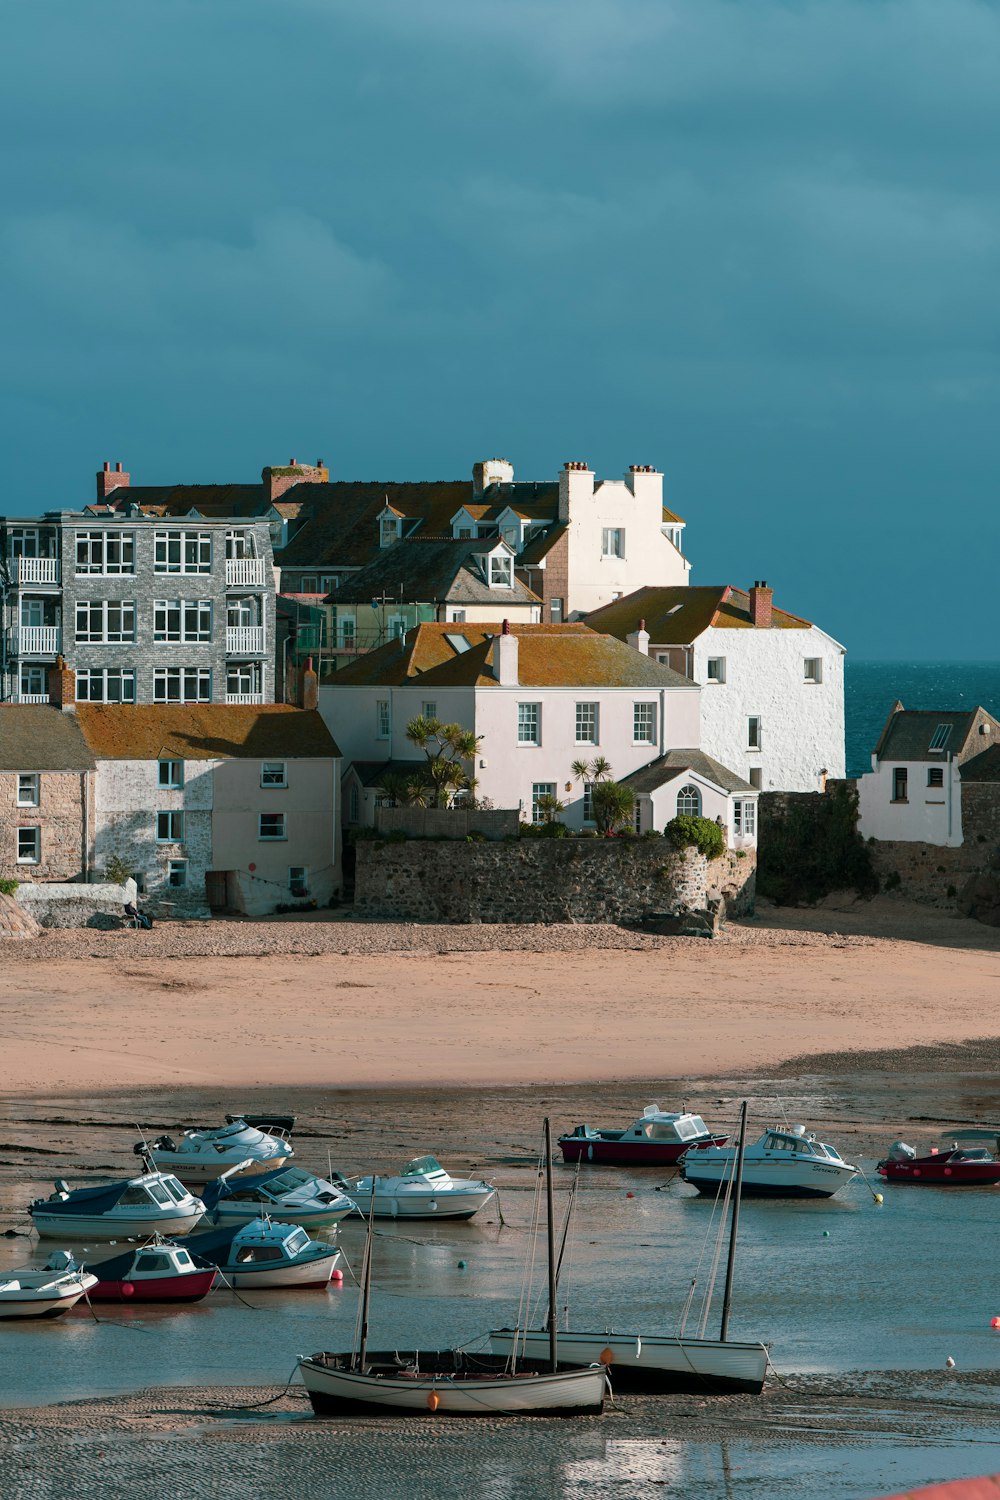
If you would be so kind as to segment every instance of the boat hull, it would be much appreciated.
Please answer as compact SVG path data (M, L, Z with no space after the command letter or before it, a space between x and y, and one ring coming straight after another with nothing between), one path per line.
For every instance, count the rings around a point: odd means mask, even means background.
M725 1145L727 1136L716 1136L694 1142L680 1142L624 1140L615 1132L602 1132L599 1139L569 1136L560 1138L558 1143L565 1163L587 1162L599 1165L652 1167L675 1166L682 1155L687 1151Z
M237 1290L294 1288L302 1289L327 1287L340 1257L339 1250L327 1257L297 1264L264 1265L256 1269L237 1265L219 1267L225 1283Z
M217 1178L246 1159L238 1153L228 1159L218 1153L211 1159L198 1160L184 1154L150 1150L147 1155L156 1171L171 1173L187 1186L204 1184ZM230 1181L235 1181L263 1173L279 1170L291 1159L293 1153L289 1149L287 1153L274 1155L260 1160L252 1160L240 1171L232 1174Z
M157 1233L167 1237L190 1233L204 1217L201 1207L195 1213L134 1215L114 1217L107 1215L92 1216L61 1213L47 1214L43 1208L32 1208L31 1215L35 1228L40 1237L56 1238L72 1241L110 1241L135 1237L147 1237Z
M878 1174L885 1182L902 1183L923 1186L968 1187L996 1185L1000 1180L1000 1161L960 1163L950 1166L946 1163L936 1164L932 1158L907 1163L885 1162L878 1164Z
M845 1188L857 1173L853 1167L841 1168L819 1162L794 1165L790 1171L787 1163L779 1162L745 1163L741 1195L745 1197L828 1198ZM728 1181L732 1171L731 1163L705 1163L696 1157L694 1161L681 1164L682 1179L703 1194L717 1194L721 1182Z
M737 1392L760 1394L765 1381L769 1358L767 1347L760 1343L714 1340L661 1335L616 1334L597 1331L559 1331L558 1338L559 1368L576 1368L600 1363L608 1366L615 1387L650 1392L716 1393ZM508 1357L515 1345L519 1358L523 1352L531 1361L545 1357L549 1338L547 1330L516 1331L501 1328L490 1333L491 1352Z
M0 1320L31 1318L52 1318L60 1316L71 1310L86 1293L81 1287L78 1291L61 1296L43 1297L27 1292L21 1297L13 1296L9 1298L0 1296Z
M456 1358L450 1350L442 1354L420 1353L418 1362L429 1373L409 1374L395 1368L396 1362L416 1356L388 1354L372 1355L365 1373L349 1369L351 1355L315 1356L299 1361L299 1371L316 1415L344 1415L354 1413L438 1417L487 1417L529 1415L576 1416L602 1412L607 1381L604 1368L508 1375L505 1361L477 1355L477 1369L453 1374L448 1368ZM431 1373L436 1359L441 1359L442 1373Z
M129 1278L122 1281L98 1281L89 1294L91 1301L109 1302L190 1303L203 1299L212 1288L218 1275L217 1268L181 1275L155 1276Z
M277 1204L229 1205L224 1201L208 1216L217 1227L247 1224L268 1213L286 1223L297 1225L307 1230L330 1228L354 1211L352 1206L331 1210L296 1210L294 1205Z
M494 1189L484 1192L462 1192L383 1194L376 1193L374 1217L393 1219L469 1219L481 1210L494 1196ZM369 1217L372 1194L353 1190L350 1195L361 1217Z

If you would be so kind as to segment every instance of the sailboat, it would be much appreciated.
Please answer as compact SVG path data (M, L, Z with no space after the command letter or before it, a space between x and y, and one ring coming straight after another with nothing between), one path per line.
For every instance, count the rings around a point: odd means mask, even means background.
M554 1314L556 1283L552 1204L550 1124L545 1120L548 1187L549 1324L546 1351L524 1358L519 1354L473 1353L465 1349L370 1352L367 1347L372 1258L374 1201L369 1212L362 1295L355 1348L346 1353L320 1353L298 1359L298 1368L316 1415L342 1415L360 1412L396 1415L495 1417L503 1415L570 1416L601 1413L609 1377L603 1364L579 1360L573 1368L561 1368Z
M719 1339L643 1332L616 1332L612 1330L560 1330L559 1335L559 1356L562 1367L598 1362L614 1370L616 1385L642 1391L673 1391L689 1393L726 1392L761 1393L770 1356L767 1344L729 1339L729 1327L739 1219L743 1157L745 1146L747 1107L745 1100L741 1108L739 1144L735 1159L736 1177L732 1195L729 1243L721 1326ZM548 1336L548 1329L528 1330L503 1328L490 1332L490 1348L495 1354L537 1357ZM550 1297L550 1323L555 1299Z

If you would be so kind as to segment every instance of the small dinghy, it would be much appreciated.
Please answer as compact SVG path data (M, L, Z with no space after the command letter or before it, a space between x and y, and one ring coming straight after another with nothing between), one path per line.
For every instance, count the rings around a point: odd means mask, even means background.
M215 1179L233 1168L244 1174L273 1171L279 1168L295 1154L285 1125L272 1125L262 1128L242 1118L229 1118L224 1126L213 1129L185 1129L176 1142L170 1135L163 1135L151 1143L143 1140L134 1144L133 1151L158 1170L172 1172L185 1183L198 1185ZM284 1119L288 1117L253 1117L261 1120Z
M829 1198L845 1187L857 1174L858 1168L845 1162L835 1147L820 1142L800 1124L789 1130L769 1129L752 1145L745 1149L742 1185L743 1196ZM679 1160L682 1179L704 1194L715 1194L723 1180L732 1174L736 1148L707 1147L687 1153Z
M204 1216L204 1203L193 1195L170 1173L151 1172L106 1185L70 1190L64 1180L56 1180L54 1193L47 1199L35 1199L28 1209L39 1236L72 1240L113 1240L135 1236L145 1238L155 1232L168 1235L189 1233Z
M331 1183L291 1164L272 1173L249 1176L229 1176L206 1184L201 1191L208 1221L217 1226L242 1224L268 1215L308 1229L328 1228L355 1210L354 1202Z
M27 1318L51 1318L64 1314L77 1304L82 1297L93 1291L98 1278L75 1266L71 1255L64 1251L55 1251L43 1268L20 1268L0 1275L0 1319Z
M687 1112L662 1111L657 1103L645 1108L641 1117L625 1130L600 1130L585 1124L577 1126L573 1133L559 1137L558 1144L566 1163L582 1161L608 1165L648 1166L673 1166L687 1150L710 1146L724 1146L728 1137L711 1132L701 1117Z
M495 1187L484 1181L452 1178L434 1156L422 1156L411 1161L398 1176L345 1177L333 1173L333 1181L354 1203L358 1212L367 1218L371 1212L374 1185L374 1217L379 1218L436 1218L469 1219L495 1195Z
M216 1266L190 1254L186 1248L155 1235L148 1242L102 1261L88 1263L82 1268L97 1279L89 1294L92 1301L189 1303L203 1299L213 1287L219 1273Z
M949 1143L933 1149L927 1156L918 1157L914 1149L901 1140L893 1143L887 1158L877 1164L878 1173L887 1182L954 1187L992 1185L1000 1182L1000 1160L985 1145L974 1143L989 1141L1000 1151L1000 1141L996 1130L974 1129L953 1132L946 1138Z
M246 1225L225 1228L184 1239L183 1244L193 1255L216 1266L222 1274L222 1281L237 1290L326 1287L330 1281L341 1255L337 1247L311 1240L303 1228L258 1217Z

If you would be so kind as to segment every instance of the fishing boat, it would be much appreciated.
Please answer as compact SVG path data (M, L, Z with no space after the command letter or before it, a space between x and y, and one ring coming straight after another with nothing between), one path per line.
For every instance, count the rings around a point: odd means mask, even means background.
M587 1328L558 1331L559 1366L584 1366L600 1363L612 1369L617 1386L648 1392L677 1391L687 1393L762 1392L769 1360L769 1347L762 1343L729 1339L729 1326L739 1221L740 1171L745 1149L746 1103L742 1107L738 1147L734 1155L735 1182L731 1196L729 1250L719 1339L678 1334ZM490 1350L497 1355L540 1358L549 1337L548 1329L501 1328L490 1332ZM711 1302L709 1298L702 1323L706 1322Z
M367 1217L374 1207L375 1218L452 1219L469 1219L487 1204L495 1193L495 1187L484 1181L452 1178L434 1156L422 1156L412 1160L398 1176L378 1176L346 1177L334 1173L332 1182L354 1202L357 1212Z
M70 1190L64 1179L55 1180L55 1192L46 1199L35 1199L28 1210L39 1236L72 1240L114 1240L134 1236L147 1237L155 1231L165 1235L182 1234L191 1231L204 1216L204 1202L189 1192L174 1175L162 1172L150 1172L109 1184Z
M657 1103L646 1107L639 1119L625 1130L601 1130L585 1124L577 1126L573 1132L559 1137L558 1141L565 1163L583 1161L596 1164L638 1166L673 1166L686 1151L708 1146L724 1146L728 1136L711 1133L700 1115L661 1110Z
M204 1185L201 1191L208 1221L218 1226L245 1223L268 1215L307 1229L327 1228L356 1210L354 1202L333 1184L294 1165L289 1165L274 1172L245 1177L226 1176Z
M340 1248L311 1240L303 1228L258 1217L246 1225L229 1226L183 1240L181 1245L198 1258L217 1267L224 1283L238 1290L327 1287L340 1259Z
M122 1253L97 1262L89 1262L82 1268L97 1279L90 1292L90 1301L188 1303L203 1299L214 1285L219 1273L215 1265L193 1256L185 1248L159 1236L155 1236L140 1246L131 1247Z
M299 1358L299 1371L316 1415L340 1415L371 1411L383 1415L426 1415L494 1418L501 1415L578 1415L602 1412L608 1376L603 1365L574 1369L560 1369L554 1317L555 1269L550 1165L548 1176L549 1319L550 1325L548 1359L541 1361L458 1350L369 1352L367 1345L373 1245L374 1198L370 1200L358 1333L354 1349L346 1353L323 1352ZM547 1149L550 1126L546 1120Z
M0 1275L0 1319L29 1318L51 1318L65 1314L88 1293L92 1295L97 1278L74 1265L72 1258L67 1252L56 1251L43 1268L19 1268Z
M746 1148L741 1191L746 1196L827 1198L842 1190L858 1174L858 1168L846 1162L834 1146L820 1142L800 1124L788 1129L769 1129L753 1144ZM721 1182L732 1173L735 1154L733 1147L707 1147L684 1154L679 1163L682 1179L704 1194L716 1194Z
M974 1143L989 1141L1000 1151L1000 1141L996 1130L975 1129L953 1132L946 1138L950 1143L932 1149L928 1155L918 1157L914 1149L902 1141L895 1142L890 1148L888 1156L877 1164L878 1173L886 1182L955 1187L992 1185L1000 1182L1000 1159L984 1145Z
M242 1118L227 1117L226 1125L212 1129L186 1128L176 1142L170 1135L162 1135L150 1144L144 1139L134 1145L133 1152L158 1170L172 1172L185 1183L198 1185L215 1179L231 1168L245 1174L275 1171L294 1155L294 1148L283 1124L262 1128Z

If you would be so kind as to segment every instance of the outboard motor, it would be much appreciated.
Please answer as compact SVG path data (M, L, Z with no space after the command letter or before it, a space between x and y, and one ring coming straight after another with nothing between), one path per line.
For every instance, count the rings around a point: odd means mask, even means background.
M889 1151L889 1160L902 1163L909 1162L916 1159L916 1154L915 1150L903 1141L900 1140L893 1143Z
M77 1269L76 1263L72 1253L66 1250L54 1250L45 1264L45 1269L61 1272L67 1272Z
M54 1179L54 1185L55 1191L52 1196L60 1199L64 1201L68 1199L69 1195L69 1190L67 1182L62 1179Z

